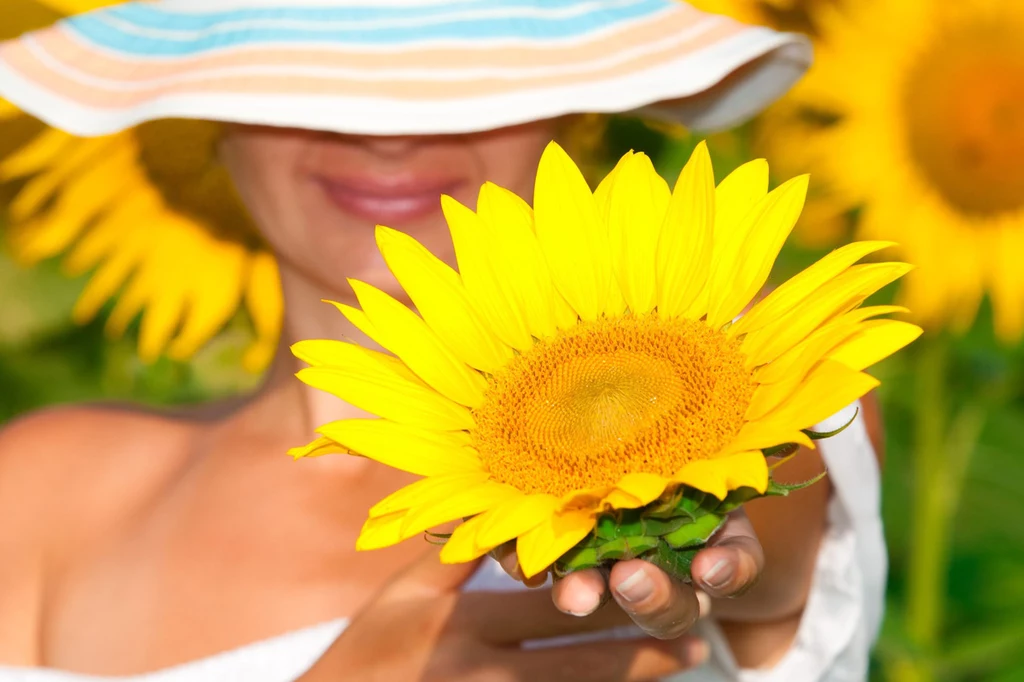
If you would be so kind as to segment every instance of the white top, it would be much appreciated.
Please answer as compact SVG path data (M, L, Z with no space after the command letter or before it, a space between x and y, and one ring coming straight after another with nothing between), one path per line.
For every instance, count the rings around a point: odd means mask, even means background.
M762 670L739 669L718 626L711 620L699 622L694 632L710 641L712 654L708 663L698 670L669 679L691 682L852 682L866 679L870 647L877 635L882 618L887 561L880 514L880 478L875 455L862 418L858 417L843 433L819 443L834 491L828 512L829 527L819 552L809 597L793 647L774 668ZM101 677L50 670L0 666L0 682L291 682L305 673L344 630L347 620L338 619L244 646L237 649L143 675L123 677ZM525 588L509 578L492 562L487 562L466 586L467 590L513 590ZM844 423L851 415L852 406L819 427L826 430ZM634 637L640 634L635 628L622 628L596 637Z

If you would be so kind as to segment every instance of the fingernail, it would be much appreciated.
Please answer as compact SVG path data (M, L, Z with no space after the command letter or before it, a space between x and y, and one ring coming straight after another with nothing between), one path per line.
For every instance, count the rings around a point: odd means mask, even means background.
M599 607L601 599L600 595L588 590L578 589L571 599L572 604L567 611L571 616L584 617L590 615Z
M702 577L702 582L713 588L718 588L727 584L731 578L734 571L732 563L724 558L715 563Z
M699 606L699 617L702 618L707 617L710 613L712 605L711 597L705 592L699 589L695 591Z
M697 666L701 665L707 661L710 655L710 648L706 641L695 638L688 638L683 645L683 650L682 654L687 664L691 666Z
M620 582L615 591L627 602L638 602L647 598L653 593L654 585L652 581L643 567L639 567L635 572Z

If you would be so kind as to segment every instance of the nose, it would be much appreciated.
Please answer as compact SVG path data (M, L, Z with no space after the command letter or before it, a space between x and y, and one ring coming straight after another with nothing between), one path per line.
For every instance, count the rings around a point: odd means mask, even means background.
M370 152L383 157L401 157L410 154L419 144L419 139L414 136L370 136L365 138L364 144Z

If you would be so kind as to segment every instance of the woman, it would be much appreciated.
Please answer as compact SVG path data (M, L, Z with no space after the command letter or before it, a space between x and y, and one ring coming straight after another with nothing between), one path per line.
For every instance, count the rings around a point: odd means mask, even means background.
M415 542L375 553L355 553L355 538L370 505L405 482L404 476L357 458L320 458L293 463L281 455L321 422L358 414L354 408L308 390L291 377L297 366L282 350L260 392L238 405L184 416L109 407L70 407L29 415L0 433L0 664L0 679L80 680L129 675L141 680L650 680L697 668L707 678L835 679L862 676L879 614L881 575L875 463L862 418L824 448L835 485L750 506L751 521L740 513L693 564L698 593L641 561L621 562L607 578L593 571L576 574L547 590L507 594L516 584L486 566L445 567ZM346 300L350 276L400 295L373 244L373 225L381 222L409 232L437 254L453 256L436 198L443 192L471 205L474 189L487 179L528 197L539 153L577 111L623 111L672 99L661 111L697 126L726 126L753 112L787 87L806 65L804 46L796 39L702 15L670 0L371 4L319 2L303 7L243 0L180 0L120 7L78 19L0 47L0 95L54 125L80 135L103 134L158 117L194 117L226 122L219 152L257 226L278 257L286 310L284 339L361 337L319 299ZM597 642L582 636L631 622L654 637ZM808 451L785 474L804 480L822 469L821 459ZM515 556L504 554L500 565L517 577ZM540 648L520 643L562 636ZM619 605L598 610L609 595Z

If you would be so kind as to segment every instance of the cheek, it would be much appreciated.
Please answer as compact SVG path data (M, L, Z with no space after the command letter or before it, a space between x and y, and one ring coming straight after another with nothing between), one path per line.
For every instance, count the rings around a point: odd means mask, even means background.
M476 145L476 150L483 172L484 180L493 182L514 192L524 199L532 202L533 187L537 165L545 147L555 136L555 127L553 123L546 122L509 129L485 138Z
M261 234L276 252L280 253L294 250L303 237L295 227L303 224L298 197L302 192L294 169L300 152L298 141L279 139L269 136L240 134L226 139L222 148L222 159L229 171L238 192Z

